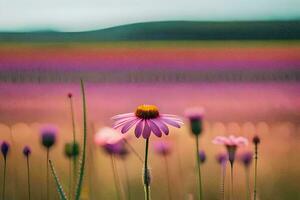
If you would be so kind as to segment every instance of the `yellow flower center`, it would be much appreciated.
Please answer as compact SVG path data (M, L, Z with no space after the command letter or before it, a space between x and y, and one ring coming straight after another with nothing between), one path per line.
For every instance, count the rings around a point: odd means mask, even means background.
M156 118L160 115L159 114L158 108L154 105L142 105L138 106L135 112L135 115L140 118L145 119L151 119Z

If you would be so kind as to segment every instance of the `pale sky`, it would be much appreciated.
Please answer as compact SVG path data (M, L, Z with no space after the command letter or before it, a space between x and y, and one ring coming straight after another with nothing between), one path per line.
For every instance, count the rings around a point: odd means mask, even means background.
M50 0L0 0L0 31L19 31L42 30L49 29L61 31L79 31L99 29L120 25L139 22L158 21L177 20L210 21L252 20L279 20L300 19L300 0L146 0Z

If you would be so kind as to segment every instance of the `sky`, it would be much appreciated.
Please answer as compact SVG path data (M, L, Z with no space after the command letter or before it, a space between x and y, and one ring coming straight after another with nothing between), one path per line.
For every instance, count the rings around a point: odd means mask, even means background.
M0 0L0 31L21 31L44 30L69 31L80 31L93 30L133 23L155 21L182 20L205 21L222 21L245 20L281 20L300 19L300 0Z

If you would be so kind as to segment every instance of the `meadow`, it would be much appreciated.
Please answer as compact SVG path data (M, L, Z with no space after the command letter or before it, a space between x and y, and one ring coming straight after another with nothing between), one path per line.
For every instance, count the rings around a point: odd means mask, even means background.
M24 145L30 145L32 152L30 156L31 172L32 199L45 199L46 152L40 141L40 128L46 124L52 124L59 128L57 142L51 150L51 158L65 190L68 188L69 172L69 162L64 153L64 144L72 140L72 124L68 94L73 94L77 139L81 145L83 135L81 95L79 78L83 78L86 83L87 113L87 149L86 166L81 199L116 199L116 192L110 158L92 139L99 129L106 126L111 127L113 123L111 117L121 113L134 112L137 106L144 104L156 104L161 112L175 114L183 118L184 124L180 129L170 128L170 134L161 138L151 135L149 150L149 163L152 175L151 192L153 200L176 199L197 199L197 183L194 136L191 134L189 121L184 114L186 109L192 107L203 107L205 111L203 132L199 140L201 150L206 151L207 159L201 166L204 199L214 200L220 199L221 170L215 156L221 152L226 152L226 148L213 144L212 141L216 136L232 134L248 138L250 142L248 146L239 148L237 153L254 150L251 140L255 134L260 136L257 195L259 200L293 200L300 199L299 182L300 178L298 157L300 137L299 113L300 109L299 83L300 41L212 41L208 42L192 41L144 41L138 42L57 43L0 43L0 140L9 142L11 148L7 158L6 199L14 200L27 198L26 160L22 152ZM128 173L130 187L131 199L143 199L142 169L143 165L129 148L129 155L126 160L116 159L116 164L121 184L123 199L127 199L126 180L126 168ZM158 140L169 141L172 145L172 151L168 157L171 186L168 195L167 180L163 158L155 153L153 144ZM245 171L243 165L237 162L234 173L235 199L246 199ZM132 135L127 139L131 146L143 157L145 142L143 138L136 138L132 130L125 134ZM225 182L225 197L229 200L230 170L228 163ZM50 199L59 199L52 176L50 174ZM251 194L253 191L253 164L250 170ZM0 187L3 186L3 174L0 173ZM240 78L230 75L236 72ZM1 161L0 172L4 171Z

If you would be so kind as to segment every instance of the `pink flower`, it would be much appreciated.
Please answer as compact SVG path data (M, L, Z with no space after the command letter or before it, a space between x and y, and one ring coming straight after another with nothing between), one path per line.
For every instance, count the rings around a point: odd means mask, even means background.
M248 145L248 139L244 137L236 137L232 135L228 136L230 137L220 136L215 137L213 141L211 141L215 144L219 144L227 146L226 147L230 146L234 146L236 147Z
M215 144L219 144L223 145L227 148L228 154L228 159L232 165L235 159L236 150L238 147L248 145L248 139L244 137L236 137L232 135L228 136L230 137L221 136L217 136L212 142Z
M135 125L135 135L138 139L142 135L146 139L150 137L151 132L155 134L157 137L161 137L163 132L167 136L169 133L169 129L167 125L170 125L175 127L180 128L181 124L183 124L182 120L178 117L174 115L164 114L160 114L158 108L153 105L139 105L134 113L129 113L117 115L112 118L115 122L113 128L118 129L116 128L121 128L121 132L124 133L128 132Z
M102 128L95 134L94 139L95 144L99 146L103 146L109 144L115 144L125 139L125 136L121 134L117 131L114 129L107 127L103 127L105 128Z

